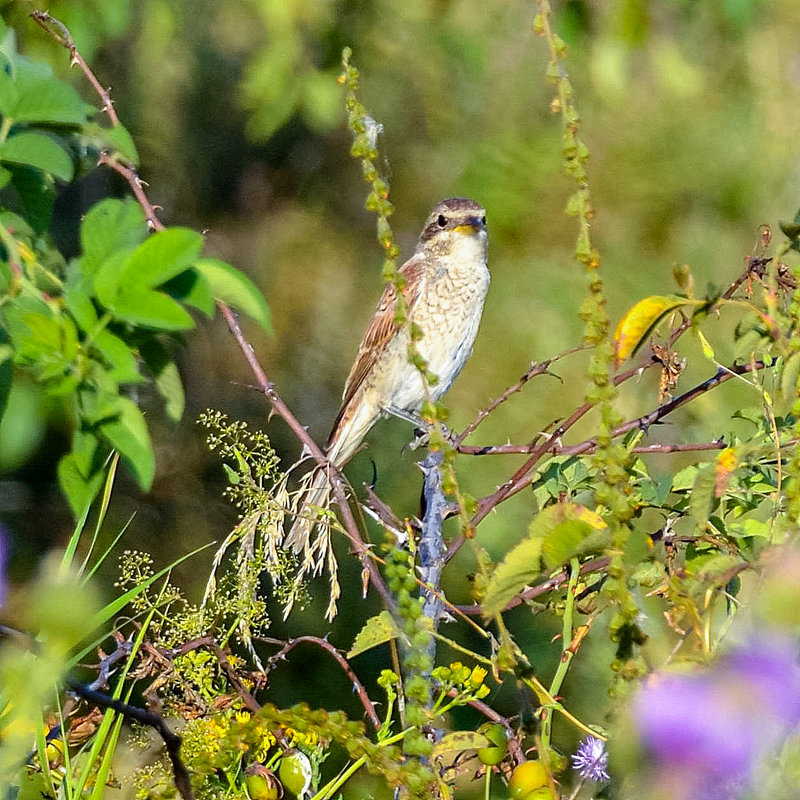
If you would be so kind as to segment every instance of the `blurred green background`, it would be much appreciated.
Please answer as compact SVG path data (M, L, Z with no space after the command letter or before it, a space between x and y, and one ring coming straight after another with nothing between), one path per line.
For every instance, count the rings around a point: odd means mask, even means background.
M324 441L359 340L381 289L380 258L358 164L350 158L341 87L336 83L342 46L349 45L362 75L362 101L385 129L379 143L396 210L392 221L405 258L410 254L428 209L439 200L454 194L472 196L488 208L493 282L474 355L446 399L457 430L536 361L580 343L582 327L577 315L586 280L571 256L577 228L562 212L572 186L560 169L560 120L550 112L545 43L531 33L535 2L496 4L473 0L52 0L47 8L70 27L78 46L113 95L118 113L137 143L151 200L163 207L163 221L207 230L208 252L229 260L258 282L274 312L275 338L248 331L271 380L318 441ZM557 29L569 45L567 62L588 147L595 207L594 242L601 254L610 316L614 321L641 296L672 292L672 266L690 264L700 293L733 280L756 245L759 225L794 216L800 196L800 6L796 0L578 0L553 3ZM189 404L181 426L164 423L156 398L140 397L154 431L159 467L154 490L143 497L124 479L117 487L112 516L118 528L135 512L124 546L151 550L160 566L204 542L222 539L236 517L221 498L223 471L206 449L195 416L209 406L266 427L268 409L222 321L201 321L180 356ZM22 578L43 549L62 543L72 528L55 483L55 464L67 445L63 410L28 386L16 394L0 430L0 516L12 533L12 574ZM578 354L556 365L563 382L541 376L482 426L472 443L524 442L581 400L586 359ZM391 419L377 426L347 472L356 486L377 476L376 490L404 514L415 513L420 484L412 454L402 452L409 426ZM732 385L708 395L651 435L653 441L708 441L733 429L730 411L757 398ZM16 27L23 53L47 60L94 104L95 99L60 49L28 18L32 3L0 2L3 18ZM64 249L73 247L78 216L101 195L123 190L109 175L95 171L64 191L57 208ZM497 558L521 537L535 505L525 492L482 525L479 540ZM459 462L463 488L478 496L492 492L519 460L493 457ZM657 376L648 376L621 397L621 410L630 417L656 405ZM346 590L337 626L342 644L370 610ZM681 348L690 365L677 391L713 370L688 336ZM197 596L209 554L178 570L178 578ZM278 451L291 461L298 451L282 422L273 419L268 428ZM447 588L455 602L468 600L466 553ZM719 359L730 358L732 319L722 318L714 342ZM529 635L544 648L552 632L546 625ZM312 609L301 618L312 629L322 630ZM656 469L672 470L681 462L664 458Z

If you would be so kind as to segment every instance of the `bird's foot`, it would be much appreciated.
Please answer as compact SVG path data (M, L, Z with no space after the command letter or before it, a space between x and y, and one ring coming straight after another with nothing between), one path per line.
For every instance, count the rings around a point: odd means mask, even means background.
M418 414L392 406L387 406L385 409L386 413L404 420L414 425L414 439L407 445L408 449L415 450L428 445L430 441L432 432L434 427L438 427L441 431L443 436L451 445L455 446L458 436L441 423L437 423L436 426L424 419Z

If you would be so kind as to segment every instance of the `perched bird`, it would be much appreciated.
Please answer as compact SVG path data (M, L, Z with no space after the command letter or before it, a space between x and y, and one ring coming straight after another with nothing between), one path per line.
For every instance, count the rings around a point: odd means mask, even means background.
M424 226L413 255L399 270L403 278L401 291L407 304L406 319L399 324L396 317L397 290L393 282L386 286L360 345L356 359L345 384L342 403L327 444L326 453L331 463L340 468L352 456L374 423L381 417L390 414L409 417L419 410L426 399L437 401L452 384L471 353L477 333L490 280L487 262L488 245L485 210L475 201L464 198L451 198L442 201L433 208ZM299 494L295 521L284 543L298 553L308 549L310 535L317 522L319 509L328 509L331 487L324 468L317 468L305 478ZM412 323L417 326L422 335L414 344L436 381L426 381L417 367L409 359Z

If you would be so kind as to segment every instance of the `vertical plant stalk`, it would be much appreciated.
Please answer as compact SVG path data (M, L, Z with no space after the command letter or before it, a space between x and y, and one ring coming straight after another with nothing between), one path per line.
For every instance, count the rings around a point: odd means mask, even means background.
M587 165L589 149L579 136L580 119L573 98L573 89L563 63L566 56L566 43L552 30L550 3L546 0L537 0L539 9L534 21L534 31L546 39L550 54L547 76L556 85L556 95L551 104L551 110L560 113L562 121L562 147L564 168L577 187L567 203L567 213L578 220L578 234L574 257L584 267L588 282L588 293L582 304L580 315L585 324L584 341L594 349L588 372L589 386L586 402L599 405L600 421L597 430L595 460L601 479L595 490L596 501L613 534L610 549L609 579L604 587L604 593L617 607L610 625L611 638L617 642L625 629L633 626L639 610L627 582L627 570L623 554L630 530L628 523L632 513L627 494L628 479L625 469L628 454L624 447L613 442L613 433L623 419L614 406L617 390L611 374L615 364L615 355L609 339L609 322L602 278L599 273L600 255L592 245L590 226L594 213L588 181Z

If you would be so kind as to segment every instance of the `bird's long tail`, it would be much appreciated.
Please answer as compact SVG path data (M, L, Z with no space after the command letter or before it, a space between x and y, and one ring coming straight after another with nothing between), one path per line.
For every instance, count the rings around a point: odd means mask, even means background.
M331 541L331 531L334 518L329 507L332 488L326 471L322 468L315 468L303 478L294 503L294 523L283 543L285 548L290 548L298 555L298 571L293 579L301 585L307 576L321 574L323 570L327 572L330 592L326 618L332 620L337 612L337 601L341 593L337 575L337 564ZM288 617L294 604L294 594L284 608L284 620Z
M284 541L284 547L290 548L298 555L304 552L308 555L311 547L311 536L314 529L319 523L324 524L324 520L329 514L330 499L332 488L326 472L322 468L317 468L305 475L301 481L296 497L293 511L295 518L293 525Z

